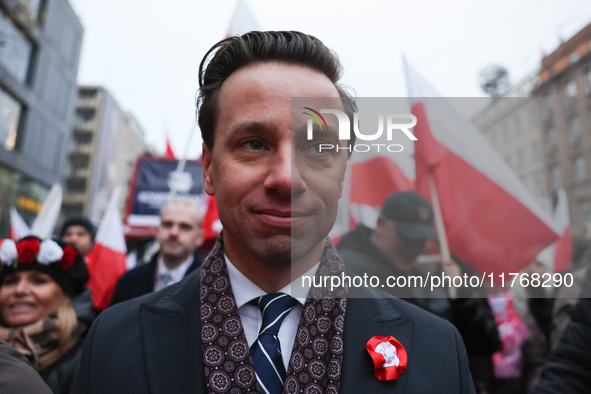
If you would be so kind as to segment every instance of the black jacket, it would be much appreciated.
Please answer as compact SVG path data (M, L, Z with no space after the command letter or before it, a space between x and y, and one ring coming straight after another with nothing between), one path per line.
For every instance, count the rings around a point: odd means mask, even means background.
M394 296L401 298L453 323L458 329L464 341L469 356L489 356L499 349L501 345L496 324L489 305L485 298L474 298L464 294L464 297L450 300L444 288L437 289L441 294L424 294L425 290L431 290L408 286L403 288L386 286L380 289ZM399 276L422 275L418 272L403 272L397 269L370 240L372 229L360 224L356 229L342 237L337 247L338 252L348 269L359 275L377 276L383 284L388 276ZM469 269L465 264L459 263L465 273Z
M181 281L157 292L111 307L101 314L91 329L86 341L73 393L113 394L146 393L206 393L201 340L200 297L200 268ZM344 354L340 394L377 393L474 393L465 350L457 330L449 323L408 303L392 298L348 298L344 332ZM382 382L373 375L373 363L364 346L371 337L390 335L400 340L408 354L408 367L398 380ZM349 297L371 297L367 289L350 289ZM384 293L379 293L384 297L390 297Z
M125 301L153 292L156 276L158 253L155 253L149 263L141 265L125 273L119 280L116 286L110 305L114 305L121 302ZM202 265L202 261L196 251L194 254L194 260L190 267L186 270L185 277L193 271Z
M570 322L543 372L535 393L591 393L591 290L591 270L588 270L582 289L581 298L576 305Z
M54 363L49 366L40 372L41 377L50 388L54 394L70 394L73 385L76 370L80 362L85 337L96 316L89 289L81 295L73 300L73 305L79 324L83 325L85 329L76 345Z

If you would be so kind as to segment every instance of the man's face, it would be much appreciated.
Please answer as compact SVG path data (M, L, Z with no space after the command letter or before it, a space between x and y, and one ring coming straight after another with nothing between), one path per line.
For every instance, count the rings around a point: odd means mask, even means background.
M160 245L160 254L166 262L181 262L187 259L197 248L201 242L200 217L196 210L181 204L171 204L163 209L160 215L161 221L158 227L156 238Z
M387 245L385 253L396 267L402 271L408 271L412 269L416 260L423 250L427 239L413 240L402 237L399 233L393 220L385 219L379 221L378 226L385 239L392 240Z
M63 241L75 245L76 247L83 256L86 256L93 248L93 244L92 235L84 227L77 225L67 227L62 238Z
M203 162L205 191L216 196L219 215L223 228L225 246L237 251L244 252L260 261L275 264L289 263L304 257L322 243L336 220L338 202L343 186L347 155L346 150L317 152L318 142L338 145L338 136L334 133L322 136L321 141L307 141L306 136L307 116L298 111L291 114L291 97L338 97L338 92L330 80L322 74L306 68L274 63L266 63L237 70L222 85L218 103L219 107L215 130L213 152L204 146ZM338 130L336 117L327 117L329 129ZM336 100L327 99L327 103L333 107Z

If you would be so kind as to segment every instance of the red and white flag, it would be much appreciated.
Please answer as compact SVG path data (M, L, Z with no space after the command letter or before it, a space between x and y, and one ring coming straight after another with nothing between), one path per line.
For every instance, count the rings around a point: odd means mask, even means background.
M241 35L248 32L261 29L250 9L246 1L247 0L238 0L236 6L232 19L230 23L226 37L229 37L237 35Z
M561 272L568 268L571 265L573 257L573 244L572 239L567 196L565 191L562 187L558 192L558 199L557 204L553 213L553 218L556 226L559 232L560 237L554 244L554 251L553 255L554 259L554 272Z
M118 204L121 188L117 187L113 192L109 201L95 239L95 245L93 249L87 256L87 266L90 274L90 278L87 285L92 291L92 295L94 307L99 310L103 310L108 307L116 285L118 280L126 271L126 247L122 222L118 208Z
M408 88L412 111L418 121L414 128L415 140L416 177L417 191L431 201L428 179L432 177L436 188L451 252L481 272L517 272L532 261L539 252L559 237L550 217L544 212L519 178L505 162L474 125L465 119L425 80L405 62Z
M31 235L31 230L27 224L17 212L16 208L12 207L10 209L10 221L9 238L16 242L22 238Z
M392 193L400 191L415 190L414 159L407 155L396 153L395 154L366 156L353 154L350 167L349 198L350 228L362 223L371 228L375 227L380 208L386 198ZM356 161L362 157L368 159L361 161Z
M167 136L166 147L166 151L164 157L167 158L172 159L176 159L176 157L172 148L170 141L170 140Z

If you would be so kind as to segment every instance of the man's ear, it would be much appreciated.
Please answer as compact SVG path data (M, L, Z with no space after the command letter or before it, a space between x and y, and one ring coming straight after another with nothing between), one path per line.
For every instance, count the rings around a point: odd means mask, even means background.
M212 153L204 142L202 145L202 178L204 189L209 196L214 196L215 194L212 174L213 170L212 165Z

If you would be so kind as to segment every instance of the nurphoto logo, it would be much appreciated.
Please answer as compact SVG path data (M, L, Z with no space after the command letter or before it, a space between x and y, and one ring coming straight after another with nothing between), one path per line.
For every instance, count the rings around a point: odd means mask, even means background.
M323 114L332 114L336 116L338 120L338 130L339 140L351 140L351 125L349 116L345 112L334 109L323 109L317 111L309 107L301 107L311 112L302 112L310 117L307 123L307 140L313 140L313 126L315 121L319 125L321 130L328 130L328 126ZM412 114L386 114L386 140L391 141L395 130L401 130L411 141L418 141L409 129L413 128L417 123L417 118ZM337 151L342 150L361 152L367 152L374 149L379 152L381 148L394 153L403 151L403 146L399 144L366 144L362 143L358 144L345 146L336 146L332 144L319 144L319 152L334 149ZM378 130L373 134L362 134L359 129L359 114L355 112L353 122L353 130L357 139L363 141L374 141L380 139L384 132L384 114L378 114ZM397 120L402 119L410 120L410 122L402 123Z

